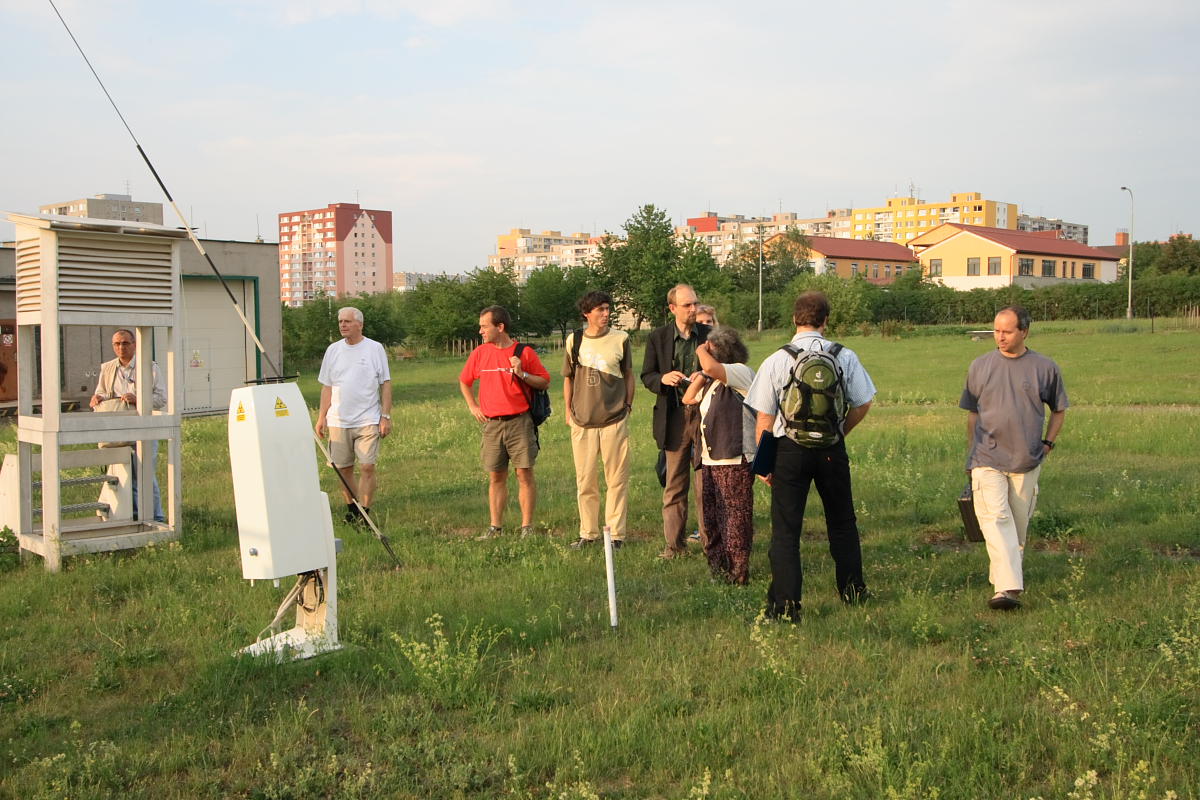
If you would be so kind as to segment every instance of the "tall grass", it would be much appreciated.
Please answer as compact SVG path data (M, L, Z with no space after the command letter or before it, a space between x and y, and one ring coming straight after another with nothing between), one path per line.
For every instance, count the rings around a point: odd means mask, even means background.
M874 408L849 440L868 581L877 599L863 607L844 608L837 598L818 503L812 503L802 548L806 572L805 618L798 627L768 623L759 618L768 579L769 500L760 486L750 587L712 583L701 557L659 563L661 527L648 394L639 388L635 408L629 545L616 556L622 627L608 630L602 553L575 552L574 476L566 427L557 415L541 430L539 537L516 538L515 489L506 537L487 543L472 540L487 523L485 480L478 461L479 434L454 386L460 363L448 359L394 364L396 436L384 443L375 513L406 566L397 573L371 538L339 525L340 629L347 649L310 661L279 666L230 656L269 620L281 591L241 581L223 418L188 420L184 428L186 535L180 543L130 553L69 559L61 575L45 575L40 561L0 552L0 796L13 797L1016 798L1200 796L1200 526L1196 524L1200 366L1196 333L1110 333L1058 323L1052 332L1035 327L1029 344L1061 363L1073 405L1059 444L1045 469L1027 557L1026 608L1006 616L987 610L986 553L962 541L953 501L962 485L966 419L956 406L968 362L991 345L954 335L906 338L849 337L881 391ZM751 344L756 363L787 338L772 331ZM300 383L311 404L318 390L309 372ZM324 487L338 503L333 475L323 474Z

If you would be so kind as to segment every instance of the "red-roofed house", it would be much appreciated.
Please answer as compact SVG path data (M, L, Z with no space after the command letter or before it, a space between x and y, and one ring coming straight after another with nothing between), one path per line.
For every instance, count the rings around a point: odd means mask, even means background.
M1029 288L1063 282L1087 281L1110 282L1117 280L1117 258L1102 250L1068 239L1060 238L1057 231L1029 232L948 222L912 240L909 244L916 253L927 277L959 290L1017 285Z
M921 268L913 251L902 245L890 242L811 236L809 260L816 274L836 273L840 277L847 279L860 275L870 282L881 285L888 285L908 270ZM767 244L779 237L772 237Z

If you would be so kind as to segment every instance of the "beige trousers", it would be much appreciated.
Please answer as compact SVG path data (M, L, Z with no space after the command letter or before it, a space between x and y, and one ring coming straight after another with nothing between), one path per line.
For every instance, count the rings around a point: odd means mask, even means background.
M977 467L971 470L971 476L974 508L984 537L990 561L989 578L995 591L1024 590L1022 560L1030 519L1036 507L1040 465L1027 473L1006 473L987 467Z
M628 415L621 420L601 428L584 428L571 423L571 438L577 485L577 500L580 519L580 538L592 540L601 538L600 508L599 461L603 462L606 489L605 522L609 527L613 540L621 542L626 536L628 487L630 468L630 453L628 429Z

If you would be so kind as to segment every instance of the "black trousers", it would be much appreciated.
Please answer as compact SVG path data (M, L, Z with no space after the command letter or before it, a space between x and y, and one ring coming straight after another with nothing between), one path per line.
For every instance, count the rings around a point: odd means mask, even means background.
M800 552L800 541L810 486L814 483L823 504L827 527L830 552L835 564L837 590L844 601L855 600L865 589L859 533L854 512L849 461L844 442L824 449L805 448L785 437L779 440L772 482L772 538L769 553L772 575L766 611L768 617L799 617L803 579Z

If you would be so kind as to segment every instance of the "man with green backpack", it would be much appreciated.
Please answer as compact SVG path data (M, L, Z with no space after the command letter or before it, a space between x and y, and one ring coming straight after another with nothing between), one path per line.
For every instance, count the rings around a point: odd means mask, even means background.
M859 602L867 597L845 437L866 416L875 394L875 385L854 352L823 337L831 309L825 293L811 290L800 295L794 306L795 337L763 362L751 386L745 403L757 412L756 432L762 457L756 459L755 470L772 488L772 540L769 552L772 575L765 615L799 621L801 610L802 574L799 546L809 488L814 482L824 507L831 555L835 563L836 583L840 598L847 603ZM762 460L774 449L774 462L763 465Z

